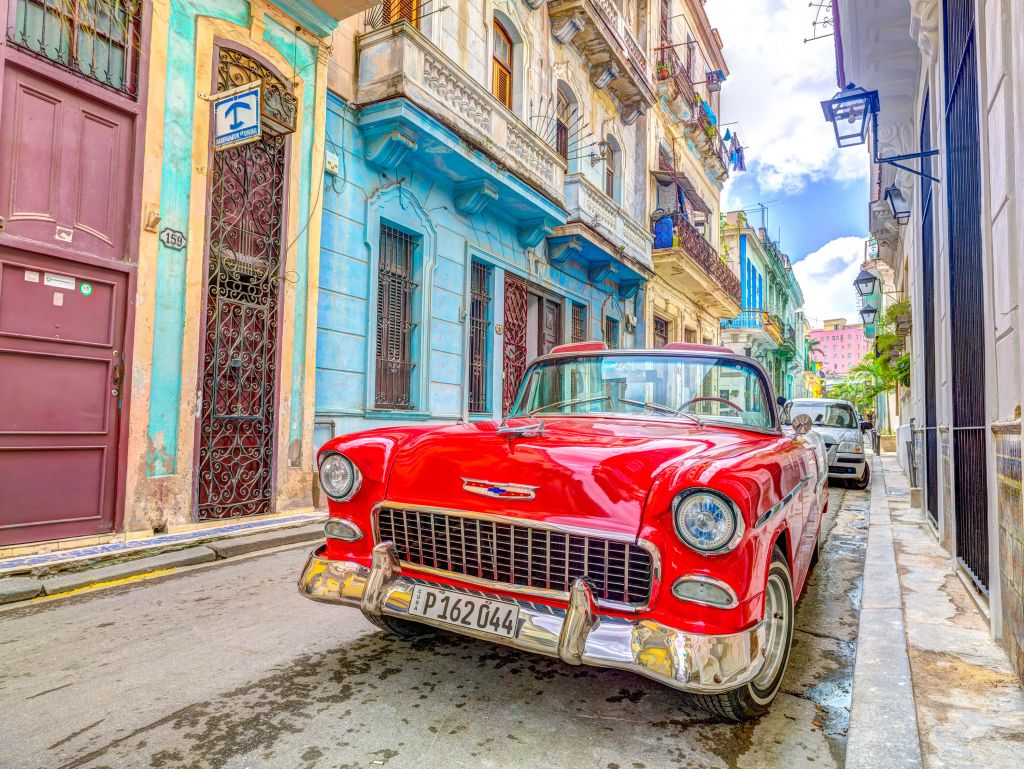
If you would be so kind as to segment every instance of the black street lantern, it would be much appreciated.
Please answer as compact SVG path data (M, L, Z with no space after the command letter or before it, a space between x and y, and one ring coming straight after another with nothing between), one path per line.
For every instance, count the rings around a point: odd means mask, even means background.
M862 270L854 281L854 285L860 297L869 297L874 291L877 280L876 276L866 270Z
M821 102L825 119L833 125L838 146L842 148L860 145L865 143L870 122L879 109L878 91L868 91L851 83L829 100Z
M901 190L895 183L886 188L884 196L889 206L893 217L899 225L904 225L908 223L911 215L911 208L909 203L904 196Z
M860 310L860 313L862 320L866 327L874 324L877 318L878 311L875 307L867 306Z

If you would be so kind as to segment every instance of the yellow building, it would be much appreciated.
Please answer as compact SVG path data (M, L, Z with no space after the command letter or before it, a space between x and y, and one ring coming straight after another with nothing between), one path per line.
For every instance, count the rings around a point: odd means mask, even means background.
M734 318L740 311L740 282L733 268L723 256L719 222L721 189L728 175L729 157L720 126L718 85L728 72L718 31L711 28L702 3L695 0L673 0L660 8L653 58L659 101L649 121L649 156L652 227L655 239L652 257L656 276L648 283L646 317L649 344L659 347L668 342L719 343L720 318Z

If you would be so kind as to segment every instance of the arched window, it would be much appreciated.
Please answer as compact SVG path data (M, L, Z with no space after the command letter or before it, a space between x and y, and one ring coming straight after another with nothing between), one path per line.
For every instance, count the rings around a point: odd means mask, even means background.
M505 107L512 110L513 79L512 75L513 55L513 45L512 38L499 21L496 18L493 22L493 60L492 93Z
M608 134L605 141L607 146L605 157L605 167L604 190L607 195L617 202L621 203L621 148L614 136Z

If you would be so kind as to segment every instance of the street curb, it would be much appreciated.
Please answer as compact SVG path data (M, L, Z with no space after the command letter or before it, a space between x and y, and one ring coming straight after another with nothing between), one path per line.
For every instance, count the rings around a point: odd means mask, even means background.
M846 752L846 769L921 769L922 761L916 711L911 676L901 590L897 572L889 508L880 456L873 458L868 537L850 719Z
M310 525L278 529L257 534L200 543L181 549L163 552L109 565L98 565L79 572L62 572L49 577L17 576L0 579L0 606L33 600L43 596L54 596L77 591L92 586L146 574L233 558L242 555L289 545L323 539L323 524L318 522Z

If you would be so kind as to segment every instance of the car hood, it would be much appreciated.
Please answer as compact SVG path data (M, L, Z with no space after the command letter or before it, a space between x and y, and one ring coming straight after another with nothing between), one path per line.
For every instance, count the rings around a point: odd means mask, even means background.
M743 432L663 420L558 417L545 419L511 419L505 429L543 424L543 429L520 435L499 432L499 422L483 422L442 427L404 443L395 458L388 478L387 499L390 504L408 504L513 516L552 524L600 529L633 536L639 532L644 504L653 479L663 469L686 461L717 459L745 450L751 438ZM536 487L522 493L515 486ZM484 495L466 488L484 488ZM501 496L511 486L514 495Z

